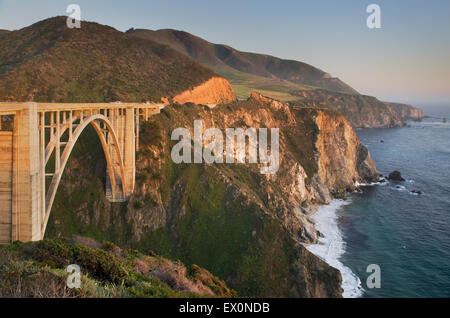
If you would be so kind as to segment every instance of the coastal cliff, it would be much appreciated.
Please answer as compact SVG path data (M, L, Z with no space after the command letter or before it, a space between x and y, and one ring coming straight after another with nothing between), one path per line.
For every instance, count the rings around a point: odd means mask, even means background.
M304 90L294 92L300 98L290 104L306 107L328 108L338 110L347 118L354 128L387 128L400 126L404 126L407 119L419 119L423 118L423 112L409 105L383 102L372 96L339 93L321 89L314 90Z
M424 118L424 114L423 110L419 109L407 104L396 103L388 102L388 106L392 108L396 113L398 113L403 120L420 120Z
M378 175L375 169L375 165L370 156L366 147L362 144L348 121L343 115L331 118L327 112L320 112L316 118L316 123L319 129L319 133L316 144L317 151L321 154L318 161L318 175L325 186L329 190L331 194L335 194L344 189L348 189L353 190L352 186L356 181L361 182L366 182L375 180ZM326 200L327 204L330 201Z
M192 104L184 106L170 105L141 126L141 149L137 156L137 175L135 192L128 203L114 204L108 202L103 193L104 168L100 148L96 156L97 167L89 168L93 152L78 152L69 163L53 208L47 232L48 237L69 236L77 234L101 240L111 240L122 246L154 251L170 259L179 259L187 265L197 264L222 279L241 296L290 297L340 297L342 292L339 272L305 249L302 244L316 242L319 234L309 216L316 205L329 203L332 197L340 197L348 190L355 190L355 182L369 182L377 179L378 175L366 148L360 143L351 126L342 114L335 111L310 108L295 108L257 94L253 94L247 101L229 103L212 109ZM280 165L278 173L271 175L261 175L258 164L174 164L170 157L170 150L174 143L169 136L175 127L186 127L193 133L193 121L202 118L204 129L215 127L222 130L228 127L280 128Z

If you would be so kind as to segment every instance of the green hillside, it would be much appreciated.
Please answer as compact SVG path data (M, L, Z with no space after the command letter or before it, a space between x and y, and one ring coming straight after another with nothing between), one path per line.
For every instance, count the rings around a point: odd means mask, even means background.
M180 52L191 57L200 63L212 69L229 80L235 89L238 98L248 98L250 90L256 90L268 96L284 101L295 100L295 96L289 92L298 89L306 89L310 87L317 87L335 91L357 94L355 90L337 78L333 78L327 73L308 64L292 60L284 60L268 55L242 52L228 46L219 44L214 44L186 32L168 29L155 31L138 29L130 29L127 33L142 38L168 45Z

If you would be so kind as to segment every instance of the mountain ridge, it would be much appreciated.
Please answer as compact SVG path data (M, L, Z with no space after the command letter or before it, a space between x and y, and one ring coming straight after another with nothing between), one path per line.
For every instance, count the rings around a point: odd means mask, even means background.
M358 92L337 78L334 78L329 74L309 64L293 60L281 59L270 55L246 52L239 51L227 45L211 43L199 37L184 31L169 29L163 29L155 31L143 29L129 29L126 33L142 38L150 39L170 46L180 52L189 56L200 63L212 69L219 74L224 76L230 72L241 72L275 80L287 80L297 84L321 87L327 89L350 93L356 93Z

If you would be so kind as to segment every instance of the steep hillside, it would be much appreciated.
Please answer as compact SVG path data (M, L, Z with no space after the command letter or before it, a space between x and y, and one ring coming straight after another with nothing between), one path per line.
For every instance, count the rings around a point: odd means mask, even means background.
M163 97L172 97L201 84L218 75L210 70L165 45L127 35L112 28L95 23L82 22L82 29L69 29L66 25L66 17L57 17L42 21L20 30L11 32L6 36L0 38L0 101L62 101L67 102L142 101L149 100L158 101Z
M222 279L241 296L340 297L340 273L306 250L301 244L317 241L318 234L308 216L317 204L329 203L332 197L342 197L346 190L354 190L356 181L367 182L377 179L378 175L365 147L360 143L348 121L339 112L309 108L293 108L254 93L248 101L237 102L212 109L195 105L166 107L161 114L155 116L141 127L141 150L138 154L136 190L128 204L110 204L104 196L104 161L101 148L87 132L83 143L76 147L88 147L98 149L86 152L79 148L68 165L52 211L47 233L47 237L70 236L76 234L93 237L98 240L108 240L145 251L150 249L170 259L180 259L187 265L198 264ZM280 170L274 175L262 175L257 164L234 165L226 164L174 164L169 154L175 142L169 140L171 132L175 127L187 127L192 132L193 121L202 118L204 129L214 126L222 130L226 127L280 127Z
M211 43L186 32L168 29L155 31L138 29L130 29L127 33L137 37L151 40L168 45L180 52L191 57L200 63L212 69L219 74L227 78L234 85L248 85L252 88L259 88L277 92L282 91L293 84L319 87L335 91L350 93L357 93L354 89L338 79L332 77L327 73L308 64L292 60L285 60L267 55L243 52L225 45Z

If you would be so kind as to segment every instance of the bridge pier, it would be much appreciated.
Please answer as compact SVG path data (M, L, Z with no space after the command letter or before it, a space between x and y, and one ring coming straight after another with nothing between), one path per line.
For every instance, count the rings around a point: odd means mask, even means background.
M41 177L44 172L41 171L40 156L37 104L30 102L27 106L20 110L18 114L14 116L14 121L12 159L12 187L11 240L29 241L33 241L42 239L42 214L43 216L42 196L44 192L42 188Z
M135 181L135 153L136 149L135 118L135 110L130 107L125 109L125 117L124 156L124 196L128 199L134 191Z
M0 131L0 243L7 243L11 241L12 225L12 173L13 135L12 131Z

